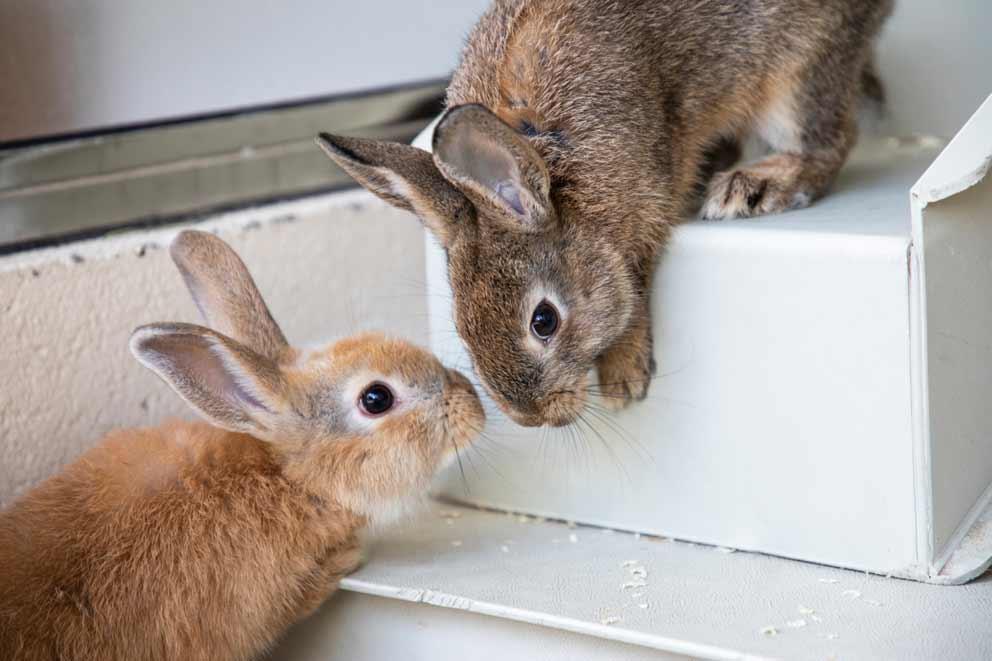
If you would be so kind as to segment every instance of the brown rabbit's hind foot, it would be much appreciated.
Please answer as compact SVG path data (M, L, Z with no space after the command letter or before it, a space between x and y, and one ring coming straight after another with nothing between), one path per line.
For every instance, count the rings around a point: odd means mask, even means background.
M711 182L701 212L701 217L708 220L729 219L771 214L807 207L818 196L818 192L803 181L800 157L792 155L774 155L754 164L717 174Z

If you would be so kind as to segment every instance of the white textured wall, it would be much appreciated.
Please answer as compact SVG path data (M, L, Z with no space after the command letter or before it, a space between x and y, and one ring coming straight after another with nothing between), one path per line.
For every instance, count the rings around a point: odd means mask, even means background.
M115 427L154 424L169 416L187 415L186 406L165 384L135 361L128 350L128 338L134 326L155 321L201 321L164 247L180 227L128 235L0 259L0 376L0 506L92 445L103 433ZM419 223L407 214L393 210L364 193L345 193L235 213L209 221L205 226L218 229L246 261L278 322L292 343L308 343L364 329L383 329L425 344L426 308L420 284L423 280L423 238Z
M490 0L210 0L72 0L0 0L0 141L228 109L444 76L454 66L461 39ZM893 120L898 130L951 135L992 90L992 4L987 0L897 0L896 13L886 28L880 51L880 67L890 91Z

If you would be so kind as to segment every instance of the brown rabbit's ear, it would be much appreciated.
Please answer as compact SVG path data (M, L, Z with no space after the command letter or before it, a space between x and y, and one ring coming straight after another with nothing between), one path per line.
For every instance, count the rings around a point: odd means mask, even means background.
M449 245L454 235L464 223L469 222L473 211L469 200L440 174L429 153L412 146L399 143L344 137L323 133L315 141L331 159L368 190L392 205L414 213L438 239L442 245Z
M187 229L178 234L171 244L170 253L207 325L243 344L254 352L277 362L289 346L281 330L272 317L251 276L241 259L223 240L209 233Z
M443 116L434 133L433 148L435 162L443 174L465 192L477 206L485 205L498 208L510 216L518 227L527 231L540 230L552 217L552 206L550 200L550 179L547 166L535 149L516 131L483 106L474 104L454 107Z
M220 334L200 326L179 323L146 325L135 330L131 336L130 349L136 358L165 381L193 408L212 423L227 430L258 435L269 431L275 418L285 406L281 394L286 388L277 364Z

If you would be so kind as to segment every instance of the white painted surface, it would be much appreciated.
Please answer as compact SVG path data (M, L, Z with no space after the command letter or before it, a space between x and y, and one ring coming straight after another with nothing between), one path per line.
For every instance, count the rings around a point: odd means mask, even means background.
M992 483L992 370L989 365L992 354L992 308L990 304L992 273L992 179L986 179L956 196L927 206L924 223L927 299L927 330L931 449L933 477L934 541L936 556L941 555L964 516L973 508Z
M677 230L657 275L654 302L658 374L648 399L605 424L590 416L592 427L565 432L522 430L496 420L492 433L502 448L473 457L467 488L454 470L442 493L464 501L880 572L904 572L926 562L919 554L918 528L924 524L916 497L910 345L910 217L907 191L935 156L935 147L894 140L865 146L847 165L833 193L807 210L745 221L685 224ZM446 361L469 366L452 327L442 254L428 246L432 344Z
M5 0L0 3L0 79L3 83L4 103L0 105L0 141L202 113L348 91L446 75L454 65L460 41L490 0L283 0L279 3L179 0L164 2L117 0ZM889 112L894 131L952 135L992 88L992 41L987 38L992 22L992 6L985 0L958 0L950 3L927 0L898 0L895 13L883 33L879 51L880 68L891 98Z
M963 191L979 182L987 175L992 163L992 94L983 102L915 185L912 190L912 195L922 206L939 201Z
M516 516L437 506L420 518L374 542L368 563L343 582L343 589L403 602L403 609L347 598L333 600L288 640L275 658L290 660L335 658L333 650L367 643L391 653L350 658L487 659L485 649L513 649L511 636L524 636L532 646L527 654L509 655L503 658L546 659L532 625L547 629L547 646L567 631L700 659L864 659L901 661L992 658L992 581L987 577L967 586L934 586L740 552L726 553L720 549L581 527L572 530L557 522L521 522ZM443 608L474 615L464 619L473 643L446 628L453 619L436 613ZM626 561L635 561L646 573L641 589L622 588L636 579ZM447 649L436 642L436 630L467 643ZM527 624L512 630L496 619ZM762 635L764 627L774 627L779 635ZM340 612L358 605L362 613ZM487 629L477 615L494 622Z
M924 441L932 479L931 507L933 526L929 532L935 568L939 569L992 500L992 412L987 403L992 388L991 347L988 328L992 327L992 299L989 294L992 277L992 179L987 175L992 159L992 97L989 97L912 189L913 229L924 287L925 316L921 320L926 361L921 372L929 397ZM986 540L984 551L992 555L992 540Z
M111 238L0 258L0 375L0 506L80 454L112 428L156 424L171 416L192 416L185 405L165 384L135 361L126 346L133 327L156 321L200 321L181 279L163 248L181 226L155 231L135 231ZM270 307L291 342L312 343L364 329L381 329L422 343L426 339L425 304L422 288L423 242L418 224L363 192L333 195L238 212L207 221L203 226L217 229L245 259Z

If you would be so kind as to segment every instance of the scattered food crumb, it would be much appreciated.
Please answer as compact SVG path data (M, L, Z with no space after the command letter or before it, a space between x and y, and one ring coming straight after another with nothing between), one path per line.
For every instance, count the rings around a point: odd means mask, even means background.
M645 602L643 602L638 604L638 607L644 610L648 609L649 608L649 604Z
M573 533L571 533L568 538L570 543L575 543L579 542L577 534Z
M637 578L646 579L648 575L647 570L643 567L634 567L629 570L631 575Z
M798 618L800 619L793 620L786 622L786 626L790 628L802 628L808 625L806 619Z
M772 637L777 636L779 632L777 628L773 626L767 626L759 630L760 634L768 637Z
M834 584L839 583L839 579L825 578L821 578L820 577L819 582L827 584Z
M809 616L811 621L815 623L822 623L822 618L817 615L813 614Z
M868 599L864 599L863 602L869 605L879 607L883 605L882 602L874 600Z
M464 543L460 540L454 540L452 541L451 542L451 546L456 547L460 547Z
M637 532L635 532L634 535L633 534L635 540L640 540L641 538L641 533Z
M824 639L829 640L835 640L839 638L839 635L834 633L818 633L817 636Z
M566 521L566 527L567 527L571 529L575 529L577 526L575 522L573 521Z
M631 598L636 599L638 599L644 596L644 592L636 592L631 594Z
M717 547L717 551L724 554L730 554L734 553L738 550L733 548L727 547Z
M517 517L517 521L520 523L527 523L531 522L531 518L527 515L526 514L522 514Z
M462 515L462 513L456 510L445 510L440 512L441 518L450 519L460 518Z
M842 592L842 596L847 597L853 600L860 599L862 594L859 590L849 589Z
M501 544L500 549L503 553L509 553L510 550L508 546L506 545L502 545Z
M614 625L622 621L622 618L618 616L609 616L602 619L601 622L602 624L607 626Z
M800 605L798 608L798 612L803 615L813 615L816 611L813 609Z
M623 583L620 590L625 590L645 587L649 584L642 580L636 580Z

